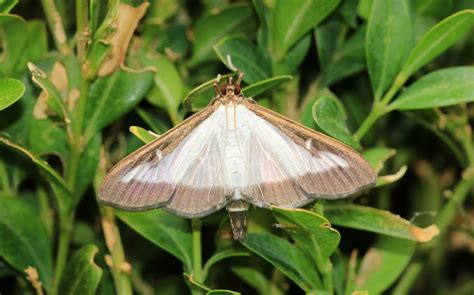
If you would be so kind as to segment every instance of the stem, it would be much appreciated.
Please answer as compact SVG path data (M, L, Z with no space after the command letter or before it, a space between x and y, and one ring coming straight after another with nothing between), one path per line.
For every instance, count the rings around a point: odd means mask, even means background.
M374 103L372 110L363 122L359 128L354 134L354 138L358 141L360 141L370 129L375 122L382 116L387 112L382 108L385 106L378 104L380 103Z
M202 263L201 240L201 219L195 218L196 219L192 219L192 232L193 254L193 279L199 283L203 283L202 270Z
M70 237L71 239L72 221L72 216L63 213L62 215L60 212L59 219L59 233L58 248L56 256L55 269L55 273L53 285L51 294L55 295L58 294L59 284L66 264L69 247Z
M393 294L409 294L412 287L421 271L422 271L423 265L422 263L418 262L412 262L408 267L399 281L396 286L392 293Z
M45 15L56 46L60 52L64 55L69 54L71 51L68 45L66 36L64 28L61 17L56 7L54 0L42 0L42 4Z
M81 81L80 90L80 96L77 103L76 110L73 123L73 134L71 135L70 144L71 151L68 163L67 178L67 182L70 189L73 193L75 187L76 181L79 162L85 143L83 141L82 133L85 114L87 103L89 89L90 85L88 80L83 76Z
M387 105L388 104L403 85L405 83L406 79L404 75L399 74L395 79L394 83L391 86L387 92L382 99L381 102L383 105Z
M110 207L101 207L102 219L102 226L107 248L111 254L112 262L110 266L117 295L124 295L133 294L130 276L126 272L122 266L127 265L121 240L120 233L115 221L114 210Z
M392 84L390 88L382 99L375 98L373 105L372 110L369 115L363 122L359 128L354 135L354 138L359 142L369 130L376 121L381 117L392 110L388 105L395 95L403 85L407 79L404 74L400 73L395 79L394 83Z
M1 189L8 195L13 195L13 193L8 176L5 162L2 160L0 160L0 169Z
M333 267L331 262L329 258L324 259L322 256L321 250L317 242L318 241L313 240L314 238L312 237L314 247L315 261L319 272L321 273L322 277L323 286L324 290L330 294L333 294L334 292L333 280L332 275Z
M77 55L79 60L82 64L83 68L85 65L86 53L88 41L90 37L89 19L88 17L89 9L88 0L76 0L76 17L77 29L76 33L77 43Z
M455 216L459 208L462 204L467 195L474 185L474 166L470 166L465 172L464 179L459 182L456 187L452 196L447 203L440 212L437 217L436 224L438 227L440 232L444 232L447 227Z

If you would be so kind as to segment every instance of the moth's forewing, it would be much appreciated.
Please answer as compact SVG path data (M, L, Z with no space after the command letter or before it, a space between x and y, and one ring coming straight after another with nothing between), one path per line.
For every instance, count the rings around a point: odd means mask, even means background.
M376 180L376 175L370 165L358 152L334 139L315 131L274 112L256 104L246 103L249 110L275 127L279 130L281 138L287 138L299 146L292 147L299 150L298 154L308 162L307 173L299 174L284 180L262 183L257 186L245 188L244 193L250 202L264 207L273 204L289 207L298 207L310 202L315 198L322 198L331 199L342 198L374 185ZM267 167L267 169L276 169L276 167Z
M142 210L165 206L171 202L171 198L178 185L178 181L174 179L168 174L170 166L174 164L170 160L171 157L176 158L173 153L178 145L186 139L193 130L210 116L214 110L214 106L209 106L193 115L155 140L132 153L121 161L108 172L103 181L99 191L98 201L104 204L128 210ZM174 210L179 214L179 207Z

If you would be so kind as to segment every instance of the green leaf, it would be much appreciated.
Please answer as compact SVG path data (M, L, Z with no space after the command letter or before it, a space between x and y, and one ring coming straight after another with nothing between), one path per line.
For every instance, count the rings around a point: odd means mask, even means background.
M5 14L10 12L17 3L18 5L19 0L4 0L0 1L0 13Z
M25 91L25 86L20 80L9 78L0 78L0 111L5 109L14 103L22 97Z
M404 165L394 174L379 176L377 178L376 187L387 185L397 181L402 178L405 174L408 168L406 165Z
M384 236L380 236L374 246L369 249L363 258L356 279L356 285L354 290L367 290L371 294L381 294L396 281L411 260L416 248L416 242Z
M97 246L93 245L88 245L81 248L74 253L67 264L66 270L62 278L59 289L62 293L72 295L94 295L100 282L102 275L102 269L94 263L94 258L99 250Z
M63 127L60 123L49 118L45 119L40 119L32 118L31 121L29 139L28 138L30 152L40 155L53 154L59 157L63 164L65 163L69 154L69 146L67 134Z
M52 245L50 244L46 230L36 213L27 203L18 198L4 197L0 197L0 237L0 257L22 274L28 266L36 268L39 274L39 278L48 292L51 287L53 273L52 260Z
M168 113L172 119L173 123L177 121L177 112L181 102L184 88L182 79L176 67L166 56L160 55L154 55L153 58L142 58L144 64L155 67L156 71L153 78L154 86L147 97L150 102L155 105L164 108Z
M441 21L433 27L424 35L411 52L402 69L400 74L405 80L420 68L439 55L467 33L474 23L474 10L465 10L454 14Z
M267 57L260 53L260 51L250 42L246 38L240 37L231 37L233 36L224 38L212 47L221 60L230 70L234 71L239 70L244 73L244 81L250 84L266 79L270 76L271 70L270 62L268 61Z
M202 272L204 280L207 278L209 271L212 266L218 262L228 258L235 257L239 257L250 256L250 253L246 251L240 251L233 249L228 249L217 252L210 257L205 264L202 270Z
M138 126L130 126L129 131L144 143L146 144L152 141L158 137L159 136L150 131L145 129Z
M409 7L405 0L388 0L384 1L376 0L373 3L367 29L366 38L366 54L367 64L373 91L376 100L380 99L390 84L392 84L395 78L402 66L408 53L411 48L412 40L412 30Z
M189 110L193 109L193 103L199 96L201 94L212 87L214 81L217 81L217 77L213 79L209 80L208 81L201 84L196 87L189 92L184 99L183 102L184 107ZM227 77L235 75L231 73L230 74L220 75L220 80L226 79ZM211 97L208 98L211 99Z
M250 85L243 88L242 91L246 97L254 97L260 94L275 88L282 84L287 82L291 80L293 76L287 75L281 75L283 76L279 76L267 79Z
M64 119L68 117L66 106L63 98L60 92L42 70L32 63L28 63L28 67L32 74L32 78L33 82L37 85L43 90L46 95L46 101L48 105L54 112L57 115L62 119Z
M28 38L26 43L21 53L19 60L15 66L15 72L23 72L28 62L33 62L40 61L40 59L44 58L48 51L48 34L45 22L46 21L38 20L27 21L27 34Z
M2 38L2 53L0 56L0 73L4 76L14 76L17 71L19 60L22 58L23 52L26 47L28 39L28 34L26 33L28 30L27 24L25 20L17 15L4 14L0 16L0 30Z
M149 71L143 72L128 72L123 70L119 70L114 72L111 76L99 78L92 84L90 89L85 118L88 118L86 127L84 133L86 143L98 132L107 125L121 117L139 103L144 97L148 91L153 81L153 73Z
M59 186L62 190L68 194L70 194L68 189L61 176L45 161L14 140L9 134L0 131L0 143L3 144L20 152L26 156L42 170L46 174L47 178L55 184Z
M76 206L94 178L99 162L101 154L100 149L101 149L102 139L101 134L96 134L89 142L82 153L79 161L80 163L80 169L78 169L77 180L75 184L73 206Z
M399 96L390 106L391 109L406 110L424 109L448 106L463 103L474 101L474 67L470 66L458 67L447 68L435 71L424 76L412 84L403 92Z
M365 59L365 39L366 29L363 25L335 52L330 61L321 73L321 86L328 86L360 71L365 68L366 64Z
M287 209L276 207L272 207L272 213L279 223L279 227L285 230L298 244L298 246L306 248L308 254L313 255L317 250L320 254L320 256L323 260L327 260L331 254L335 251L340 241L340 235L338 231L332 228L330 223L326 218L311 211L302 209Z
M142 236L179 259L184 265L185 271L192 271L192 243L191 230L187 220L166 212L160 209L141 212L128 212L120 210L115 211L117 216L124 222Z
M338 0L300 0L294 1L276 0L273 7L270 11L270 22L272 51L276 53L277 58L281 59L284 55L299 39L320 22L334 10L340 1Z
M205 294L210 295L229 295L227 294L235 295L242 294L239 292L229 290L219 289L215 289L210 291L209 291Z
M241 279L256 290L258 291L258 294L267 295L282 295L285 293L280 290L276 284L272 283L270 278L268 278L260 271L254 267L248 266L232 266L231 271Z
M224 37L233 34L240 34L245 35L246 32L254 31L255 25L255 18L253 12L252 7L246 3L239 3L237 4L229 5L215 13L204 17L197 22L195 29L195 40L193 51L193 55L188 65L192 67L202 62L212 60L214 56L212 53L212 47L220 40Z
M312 41L311 35L312 34L308 33L296 42L297 43L292 47L289 50L284 56L282 60L278 63L274 65L273 74L276 75L288 74L292 74L297 71L307 54L310 48Z
M325 207L325 215L333 223L337 225L373 232L393 237L421 242L428 242L439 233L438 228L434 225L424 228L420 228L411 224L410 222L402 218L387 211L374 208L356 205L333 205Z
M374 170L377 174L381 171L384 166L384 163L390 158L396 154L396 150L385 147L377 147L370 149L366 150L362 153L364 157L370 164Z
M315 101L312 107L313 118L318 125L323 131L341 141L355 148L360 149L360 145L353 137L350 133L345 122L345 112L341 103L336 99L332 97L328 96L322 96Z
M175 0L156 0L151 2L153 3L148 10L146 16L146 23L156 25L163 25L166 19L174 15L178 10L180 6L180 2Z
M262 234L248 233L242 242L246 247L266 260L273 265L301 288L306 291L316 288L321 287L321 283L318 275L312 262L308 259L306 254L301 250L286 240L276 236L268 234Z

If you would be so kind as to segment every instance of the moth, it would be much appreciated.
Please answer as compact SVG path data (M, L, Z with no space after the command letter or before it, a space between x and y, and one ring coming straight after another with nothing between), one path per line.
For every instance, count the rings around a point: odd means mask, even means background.
M108 172L99 190L99 203L127 210L144 210L161 207L170 212L186 218L196 218L208 215L225 207L229 213L234 239L239 240L244 237L249 204L264 208L274 205L287 208L301 207L317 199L336 199L345 197L372 186L377 178L369 163L357 152L339 141L315 131L257 104L253 99L245 97L240 88L242 72L235 83L231 76L227 83L221 86L214 82L216 96L207 106L158 138L129 155Z

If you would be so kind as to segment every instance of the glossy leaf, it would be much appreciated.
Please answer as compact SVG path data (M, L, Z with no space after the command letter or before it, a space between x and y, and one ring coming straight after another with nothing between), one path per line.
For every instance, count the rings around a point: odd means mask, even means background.
M158 137L159 136L155 134L150 131L145 129L138 126L131 126L129 129L132 134L133 134L145 144L150 142Z
M14 140L11 136L3 132L0 132L0 143L16 150L20 152L26 156L42 170L46 175L48 179L60 187L63 191L67 193L69 191L61 176L45 161Z
M246 247L266 260L273 265L301 288L306 291L311 289L321 287L320 283L319 276L315 269L315 267L304 252L286 240L276 236L268 234L262 234L248 233L242 242Z
M20 1L18 0L4 0L0 2L0 13L5 14L5 13L9 13L13 7Z
M6 14L0 14L0 30L2 33L2 54L0 57L0 73L4 76L12 76L17 72L19 60L22 58L24 48L26 47L28 40L28 34L26 33L28 30L26 21L22 18L16 15Z
M364 157L370 164L374 170L377 174L381 171L384 166L384 163L390 158L396 154L396 150L384 147L377 147L370 149L366 150L362 153Z
M193 51L193 55L189 63L190 66L194 66L202 62L211 60L213 58L212 47L222 38L231 34L242 34L255 28L255 21L252 8L247 3L239 3L237 4L230 5L221 10L217 10L217 13L209 15L199 20L195 28L195 40Z
M24 71L28 62L41 62L47 54L48 50L48 34L47 27L45 21L37 20L31 20L26 23L27 29L26 33L28 38L19 58L19 59L15 66L15 71L19 73ZM22 34L25 34L23 31Z
M46 230L36 212L26 203L19 198L3 197L0 200L0 237L0 258L4 259L8 264L15 268L18 272L23 273L26 268L30 266L36 268L39 274L39 277L46 290L50 290L52 282L53 272L51 246Z
M267 79L250 85L243 88L242 91L246 97L254 97L267 91L269 91L273 89L278 87L280 85L291 80L293 76L287 75L281 75L283 76L279 76Z
M184 88L182 79L175 65L166 57L162 55L157 55L152 58L142 59L149 65L155 67L156 71L153 78L154 86L147 97L150 102L155 105L164 108L173 119L176 120L177 112L181 102Z
M376 100L381 98L388 86L392 84L396 76L401 68L412 45L412 31L409 6L405 0L385 0L387 1L374 0L372 6L366 36L366 54L367 64L373 91Z
M199 95L213 87L213 83L218 80L218 78L214 78L214 79L209 80L199 85L190 91L186 96L183 101L184 107L189 110L193 108L193 104L194 100L199 97ZM235 74L226 74L224 75L220 75L220 81L221 81ZM209 97L209 101L211 98L213 97Z
M345 112L342 105L339 101L332 97L328 96L322 96L315 101L312 107L313 118L320 128L325 132L335 138L342 141L347 144L355 148L360 148L360 144L356 141L350 133L345 123Z
M204 280L206 279L210 269L213 265L225 259L233 257L241 257L250 256L250 253L246 251L240 251L233 249L227 249L215 253L209 258L203 267L202 271Z
M270 278L265 277L263 273L254 267L248 266L232 266L230 270L242 280L251 286L258 291L258 294L267 295L282 295L285 293L279 289L276 285L272 283Z
M424 76L412 84L403 92L399 96L389 107L393 109L406 110L423 109L441 107L474 101L474 67L470 66L458 67L447 68L435 71Z
M373 232L393 237L421 242L428 242L439 233L438 228L434 225L425 228L421 228L413 225L408 221L398 216L387 211L374 208L357 205L334 205L334 206L325 206L325 215L333 223L337 225Z
M43 90L46 96L46 101L51 110L62 119L67 118L67 112L65 103L63 97L59 91L53 83L46 75L42 70L35 65L29 62L28 67L32 74L32 78L33 82Z
M423 66L442 53L467 33L474 23L474 10L464 10L450 16L438 23L426 33L412 50L403 67L400 74L405 79L412 75L416 71Z
M408 168L406 165L403 165L396 173L388 175L379 176L377 177L377 181L375 187L378 187L390 184L397 181L402 178L405 174L407 172Z
M64 294L77 295L91 295L96 294L96 290L100 282L102 275L102 269L94 262L94 258L99 250L96 245L88 245L81 248L74 253L67 264L66 270L62 277L59 290Z
M123 70L119 70L114 72L111 76L99 78L92 84L90 89L86 113L85 117L88 118L85 130L85 142L88 142L96 133L109 124L122 116L139 103L144 97L150 88L153 81L153 72L148 71L140 72L128 72Z
M294 1L276 0L271 9L271 43L276 56L281 59L288 50L306 33L314 27L333 11L339 3L339 0L300 0Z
M34 153L40 155L48 155L53 154L59 157L64 164L66 162L69 154L69 145L66 131L60 123L49 118L45 119L40 119L32 118L30 122L29 149Z
M311 35L312 34L308 33L297 41L295 45L288 50L290 51L287 52L279 63L274 64L273 74L276 75L292 74L300 67L306 56L310 48L312 41Z
M276 207L272 207L272 213L280 224L277 226L284 230L297 242L299 247L305 247L307 251L310 255L317 251L320 252L320 255L323 260L327 260L336 249L340 241L340 235L338 231L333 228L328 220L322 216L311 211L302 209L287 209Z
M19 80L11 78L0 78L0 111L5 109L14 103L22 97L25 91L25 87L23 83Z
M386 289L392 285L405 269L408 264L411 260L416 248L416 242L385 236L380 236L375 245L370 248L363 258L355 281L355 290L367 290L369 294L382 294Z
M364 69L366 65L365 58L365 40L366 28L361 26L343 45L342 44L332 56L326 67L322 70L321 85L323 86L327 86L332 84L356 73Z
M224 64L232 71L239 70L245 74L243 79L247 83L251 84L269 78L271 71L271 67L267 57L260 53L260 51L251 43L246 39L242 37L226 37L213 46L214 50Z
M117 216L124 222L142 236L179 259L184 265L186 271L190 272L192 269L192 255L191 242L192 244L191 230L187 220L171 214L159 209L141 212L128 212L120 210L115 211Z

